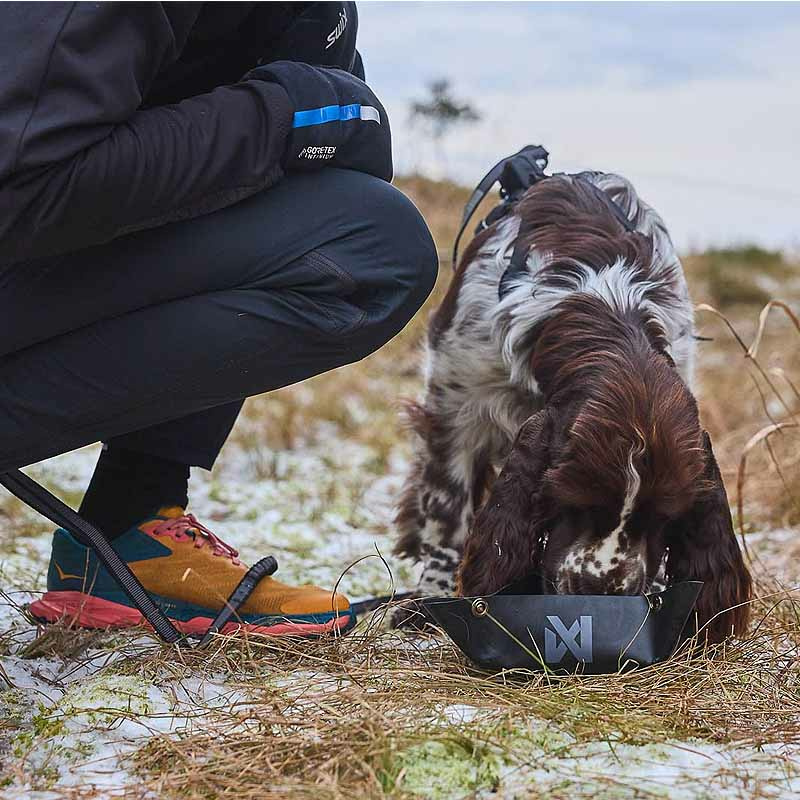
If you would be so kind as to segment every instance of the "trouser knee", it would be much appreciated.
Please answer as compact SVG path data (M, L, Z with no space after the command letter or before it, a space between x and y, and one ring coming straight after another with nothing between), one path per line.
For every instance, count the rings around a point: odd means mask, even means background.
M381 198L376 223L379 229L380 255L371 266L375 273L373 305L378 312L368 316L363 329L363 341L369 352L382 345L406 326L427 299L434 287L438 273L438 256L434 242L423 218L411 201L393 187L383 184L390 193Z

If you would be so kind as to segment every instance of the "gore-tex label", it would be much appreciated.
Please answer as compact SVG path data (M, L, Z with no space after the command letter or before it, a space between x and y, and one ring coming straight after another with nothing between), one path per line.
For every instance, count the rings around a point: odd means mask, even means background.
M327 160L332 158L336 152L336 146L308 146L303 148L298 157L311 160Z

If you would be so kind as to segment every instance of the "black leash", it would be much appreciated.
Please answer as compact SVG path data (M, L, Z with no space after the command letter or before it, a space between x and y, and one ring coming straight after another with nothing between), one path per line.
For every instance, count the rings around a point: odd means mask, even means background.
M350 609L356 616L376 610L378 608L391 602L398 602L418 597L415 592L404 592L390 595L379 596L366 598L357 602L351 603Z
M102 533L68 506L28 476L17 469L0 474L0 483L21 500L55 524L67 530L79 539L89 542L98 559L114 578L134 605L153 628L164 642L188 645L188 639L178 631L160 607L156 604L130 569L126 562L122 560ZM249 569L214 620L198 646L202 646L231 619L263 578L274 573L277 568L277 562L271 555L262 559Z
M475 211L494 185L499 181L501 202L478 226L475 233L487 228L506 215L529 187L546 177L544 170L548 165L549 152L542 146L527 145L516 153L497 162L481 180L472 193L465 206L460 226L454 243L452 261L453 269L457 267L458 248L461 238Z

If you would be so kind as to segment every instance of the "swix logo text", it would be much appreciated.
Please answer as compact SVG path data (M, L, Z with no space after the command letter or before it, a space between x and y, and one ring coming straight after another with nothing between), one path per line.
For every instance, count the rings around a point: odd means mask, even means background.
M347 24L347 19L346 8L341 10L339 16L339 20L334 30L330 32L326 38L327 43L325 49L329 49L340 37L346 28Z
M587 615L575 620L568 629L559 616L548 615L546 619L551 628L545 627L544 633L545 643L545 662L552 664L556 664L560 662L569 650L576 660L588 663L592 663L592 617Z

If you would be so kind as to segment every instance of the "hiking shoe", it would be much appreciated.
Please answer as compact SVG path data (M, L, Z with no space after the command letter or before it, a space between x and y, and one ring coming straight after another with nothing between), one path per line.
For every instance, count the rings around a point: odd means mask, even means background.
M248 569L238 558L238 553L182 509L160 509L157 515L132 528L114 540L113 547L179 631L189 634L203 634ZM147 624L143 616L96 557L92 549L80 543L65 529L57 529L54 534L47 581L47 592L29 607L34 618L47 622L65 619L87 628L121 628ZM264 577L233 619L223 627L222 634L240 630L271 635L315 636L333 631L345 632L356 623L346 597L309 585L290 587L270 577Z

